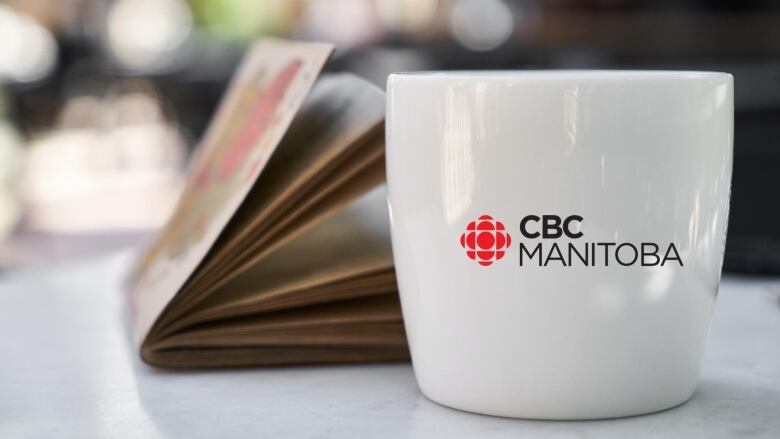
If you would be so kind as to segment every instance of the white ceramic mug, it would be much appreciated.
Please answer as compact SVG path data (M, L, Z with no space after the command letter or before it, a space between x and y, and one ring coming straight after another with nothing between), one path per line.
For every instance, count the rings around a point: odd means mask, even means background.
M416 377L424 394L441 404L469 411L502 416L545 419L587 419L626 416L662 410L684 402L693 394L719 283L727 227L732 163L733 101L732 77L725 73L640 71L521 71L515 72L440 72L392 74L388 81L387 126L387 166L394 255L404 316Z

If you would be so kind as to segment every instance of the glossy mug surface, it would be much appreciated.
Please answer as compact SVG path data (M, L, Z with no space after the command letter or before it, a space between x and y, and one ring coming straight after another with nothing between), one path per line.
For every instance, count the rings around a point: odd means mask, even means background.
M416 377L423 393L436 402L459 409L500 416L545 419L587 419L626 416L662 410L687 401L696 389L701 358L719 285L727 225L732 164L733 88L731 75L707 72L604 71L538 71L534 72L434 72L391 75L388 81L387 126L387 166L394 255L404 316Z

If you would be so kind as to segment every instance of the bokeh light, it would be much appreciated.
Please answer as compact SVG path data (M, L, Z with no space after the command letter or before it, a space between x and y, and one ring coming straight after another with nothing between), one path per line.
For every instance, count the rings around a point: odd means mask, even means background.
M107 43L115 57L126 67L138 70L150 70L167 67L176 61L175 53L184 43L190 34L192 26L192 16L188 5L182 0L119 0L110 7L107 23Z
M0 81L30 82L42 79L51 72L56 62L57 54L57 47L54 39L49 31L28 17L0 4Z
M450 22L453 35L457 41L467 48L476 51L487 51L495 49L509 39L514 29L514 24L512 12L503 0L458 0L454 3Z

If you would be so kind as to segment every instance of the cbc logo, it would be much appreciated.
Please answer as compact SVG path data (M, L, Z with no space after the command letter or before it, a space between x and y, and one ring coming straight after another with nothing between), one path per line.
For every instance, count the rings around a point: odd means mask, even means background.
M583 239L583 217L579 215L562 216L551 214L527 215L519 222L518 262L520 267L531 265L546 267L550 265L564 267L580 266L589 267L630 266L634 265L649 266L664 266L669 263L676 263L683 267L683 261L673 240L665 243L649 242L618 242L588 241ZM491 266L494 262L503 258L512 241L503 223L488 215L482 215L475 221L468 223L466 230L460 237L460 244L465 250L468 257L482 266Z
M489 215L482 215L475 221L469 223L466 230L460 237L460 244L466 251L467 256L471 259L476 261L483 266L490 266L493 262L501 259L505 255L505 251L511 244L511 237L505 228L504 224L500 221L496 220Z
M507 249L511 244L511 237L502 222L495 219L489 215L482 215L475 221L469 223L466 231L460 237L460 243L469 258L476 261L483 266L490 266L494 262L503 258ZM553 239L565 236L572 239L581 238L583 234L580 229L583 218L578 215L573 215L563 218L557 215L529 215L524 217L520 223L520 232L523 237L530 239L542 238L547 239Z

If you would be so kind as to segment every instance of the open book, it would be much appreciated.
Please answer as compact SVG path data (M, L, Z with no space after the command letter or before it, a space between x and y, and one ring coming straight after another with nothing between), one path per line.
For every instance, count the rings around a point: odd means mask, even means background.
M275 41L259 42L248 52L201 143L188 175L187 184L172 218L140 260L128 283L128 301L142 357L151 364L169 367L231 366L390 360L408 358L392 259L384 184L384 95L377 87L351 75L318 76L333 47L327 44Z

